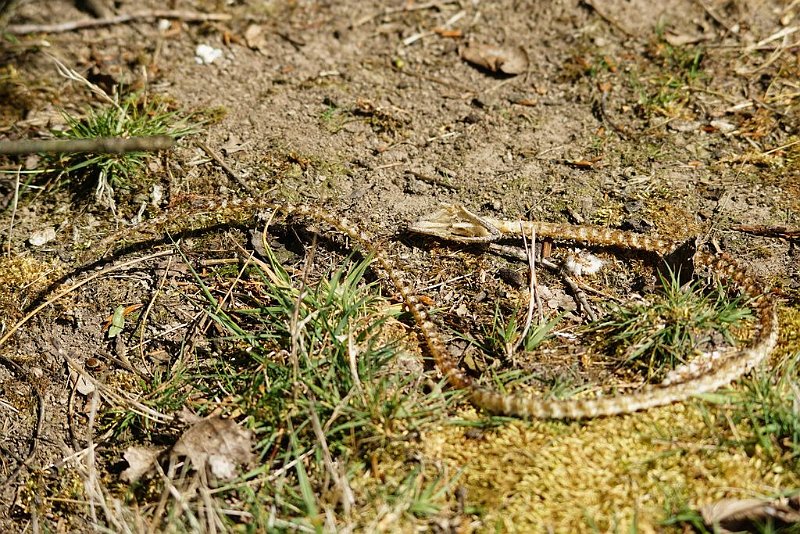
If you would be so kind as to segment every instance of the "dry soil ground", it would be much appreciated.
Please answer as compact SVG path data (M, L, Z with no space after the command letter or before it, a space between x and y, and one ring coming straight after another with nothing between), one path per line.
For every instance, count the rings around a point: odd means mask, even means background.
M23 185L18 206L13 210L14 173L0 180L4 242L3 333L49 284L76 268L103 236L129 225L144 204L146 219L198 199L278 198L325 206L384 236L400 236L390 246L414 267L420 285L434 285L462 274L468 277L430 290L440 307L452 309L456 327L483 313L470 302L485 287L492 298L503 294L495 261L404 237L405 224L449 201L495 216L599 224L680 238L699 235L740 258L776 290L784 325L779 356L800 351L797 248L790 239L749 235L735 229L737 225L798 226L800 215L800 77L800 3L787 1L734 0L457 1L172 1L170 7L192 12L230 15L221 21L136 21L103 27L8 37L0 47L0 138L36 137L62 122L61 109L81 114L93 99L84 86L59 76L50 54L103 87L121 86L168 97L180 110L216 110L216 119L148 165L146 183L116 190L116 214L96 204L91 194L39 182ZM694 401L630 416L575 423L504 421L476 429L447 423L449 419L478 420L482 417L463 402L440 413L436 422L402 446L403 458L381 450L387 466L416 461L457 482L443 490L433 512L389 514L360 493L355 504L372 512L315 524L341 528L528 531L683 529L678 513L722 499L774 495L799 487L800 473L794 463L781 464L758 448L726 444L708 425L719 413ZM65 352L82 365L92 356L114 369L114 347L105 339L102 321L118 303L148 302L144 278L129 273L35 319L2 347L4 356L22 364L41 393L45 416L36 449L17 476L0 487L0 529L89 529L86 481L63 460L87 446L70 431L87 425L84 397L72 398ZM27 456L38 410L30 386L14 367L0 367L1 478L9 476ZM469 44L523 47L529 61L524 73L503 76L463 61L458 51ZM11 24L46 24L85 18L69 1L28 1L17 8ZM100 476L114 488L124 444L101 442ZM196 145L199 140L215 150L251 190L247 192ZM37 248L27 242L33 231L54 226L57 239ZM195 49L200 43L223 51L211 65L195 62ZM163 7L157 2L115 2L118 14ZM5 158L3 168L36 167L40 160ZM164 196L150 203L152 184L160 185ZM377 476L375 465L360 476Z

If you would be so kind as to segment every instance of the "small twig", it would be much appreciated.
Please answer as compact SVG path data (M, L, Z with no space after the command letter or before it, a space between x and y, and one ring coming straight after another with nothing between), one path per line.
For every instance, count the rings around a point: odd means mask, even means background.
M599 17L615 28L621 32L626 36L630 38L635 37L634 33L624 27L617 21L605 13L600 9L596 6L594 0L582 0L582 4L586 6L596 13Z
M581 307L586 313L591 321L597 321L598 317L589 303L583 290L579 287L577 283L567 272L564 268L546 259L543 259L539 261L543 265L560 273L565 283L578 301Z
M608 125L625 139L634 139L636 136L630 132L624 127L618 124L610 118L606 112L607 91L601 90L601 95L598 104L598 110L601 120Z
M223 160L223 158L206 144L200 141L197 141L196 146L203 150L206 154L226 172L233 180L250 194L254 194L257 192Z
M82 29L121 24L133 21L163 19L176 19L188 22L224 21L231 20L231 15L222 13L204 13L176 10L152 10L129 14L125 14L104 18L93 18L53 24L32 24L10 25L5 29L9 34L21 35L33 33L60 33Z
M545 258L541 258L538 262L547 268L559 273L581 307L588 314L590 321L597 321L597 316L587 299L584 291L576 280L572 278L568 272L561 266ZM527 254L519 249L520 248L494 243L490 243L488 248L494 252L524 261L528 259ZM588 287L586 289L609 300L613 300L612 296L606 294Z
M793 141L775 148L766 151L761 154L765 156L776 152L784 150L798 144L800 144L800 139L798 139Z
M457 187L445 181L419 172L414 170L409 169L405 171L422 181L430 184L446 188L452 190L456 191L459 189Z
M777 226L759 225L737 225L732 227L733 230L764 237L791 239L800 239L800 227Z
M523 230L523 244L529 268L529 289L530 297L528 300L528 307L525 324L519 337L509 356L513 356L522 344L530 329L532 323L534 307L537 309L539 317L539 325L544 324L544 317L538 285L535 262L536 262L536 237L535 230L531 229L531 238L529 247Z
M706 13L719 25L723 27L727 32L734 33L731 25L720 16L708 5L704 1L700 0L696 0L696 3L701 6Z
M30 139L7 141L0 141L0 154L9 155L44 153L99 153L118 154L142 151L157 151L170 149L174 143L174 138L165 135L123 138L68 139L36 140Z

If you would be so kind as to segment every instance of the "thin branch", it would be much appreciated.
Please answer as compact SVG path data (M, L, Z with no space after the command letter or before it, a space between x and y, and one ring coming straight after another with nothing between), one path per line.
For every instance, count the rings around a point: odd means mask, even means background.
M634 33L627 29L619 22L597 6L594 0L583 0L581 3L596 13L599 17L618 30L623 33L626 37L631 38L635 37Z
M738 225L731 228L734 230L754 235L773 238L794 239L800 239L800 227L779 226L757 225Z
M175 140L171 137L163 135L123 138L112 137L108 138L80 139L60 139L40 140L28 139L8 141L0 141L0 154L5 155L34 154L39 153L99 153L118 154L142 151L154 151L167 150L173 146Z
M534 308L538 310L539 325L544 325L544 315L538 285L536 269L536 234L535 229L531 229L530 245L529 247L524 232L522 232L524 249L527 257L529 272L529 291L530 295L529 299L525 325L513 350L515 353L522 344L530 329L532 323Z
M545 258L541 258L538 262L545 267L559 273L564 281L583 310L585 310L591 321L597 321L597 316L587 299L583 289L576 280L572 278L568 272L561 266ZM528 260L527 254L518 248L494 243L490 243L488 248L494 252L524 261ZM587 286L584 288L609 300L613 300L614 297L601 292Z
M93 18L53 24L32 24L10 25L5 29L9 34L21 35L35 33L62 33L82 29L121 24L133 21L164 19L176 19L188 22L224 21L231 20L231 15L222 13L202 13L178 10L154 10L135 13L118 15L105 18Z
M212 149L205 143L199 141L195 144L201 149L215 162L239 185L249 193L254 194L257 192L248 183L225 162L221 156Z

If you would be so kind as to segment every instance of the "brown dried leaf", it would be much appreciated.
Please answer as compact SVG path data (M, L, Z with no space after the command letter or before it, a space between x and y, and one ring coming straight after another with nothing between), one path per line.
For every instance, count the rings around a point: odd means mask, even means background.
M184 433L172 449L172 455L186 456L198 471L209 467L216 478L229 479L236 477L236 465L249 463L253 456L251 450L253 437L251 432L238 426L232 419L224 419L219 416L212 416L195 424Z
M724 533L738 531L746 531L758 524L762 524L768 519L776 520L784 524L795 524L800 523L800 495L789 498L781 498L772 500L762 499L725 499L703 506L700 512L707 526L715 528L715 532Z
M123 480L131 483L135 482L152 469L159 456L163 450L162 448L130 446L124 454L124 458L130 466L122 472L120 476Z
M501 47L490 45L474 44L474 43L460 49L460 55L463 60L494 73L498 72L510 75L516 75L527 71L529 64L527 53L522 47Z

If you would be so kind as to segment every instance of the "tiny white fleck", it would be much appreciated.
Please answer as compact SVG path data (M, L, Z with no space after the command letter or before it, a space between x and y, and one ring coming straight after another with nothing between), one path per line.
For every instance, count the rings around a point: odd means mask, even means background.
M215 48L205 44L199 44L196 48L195 55L195 59L198 64L210 64L222 57L223 53L222 49Z
M576 276L591 275L597 274L604 265L604 261L592 254L585 251L578 250L568 255L564 263L564 267L567 271Z
M56 237L56 233L54 227L50 226L32 233L28 240L31 245L36 246L41 246L55 239Z

